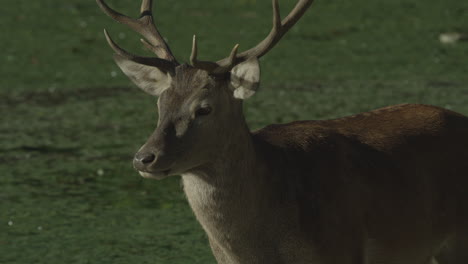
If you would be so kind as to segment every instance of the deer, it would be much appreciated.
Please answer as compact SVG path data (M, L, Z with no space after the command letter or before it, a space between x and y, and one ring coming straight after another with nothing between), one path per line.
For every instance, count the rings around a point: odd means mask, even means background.
M240 53L236 44L227 57L217 61L198 60L197 38L193 38L190 64L178 62L154 23L151 0L142 0L140 17L135 19L117 12L102 0L96 1L104 13L140 34L142 43L157 56L147 57L135 55L118 46L104 29L107 42L114 51L114 59L119 68L142 90L157 98L158 116L156 129L134 156L133 165L143 178L159 179L181 174L184 191L196 218L206 233L213 255L218 263L267 264L291 263L334 264L459 264L468 262L468 129L468 117L450 110L423 104L402 104L330 120L312 120L270 125L255 131L250 131L243 113L243 101L254 95L260 84L259 59L273 48L304 14L314 1L300 0L285 18L281 19L278 0L272 0L273 20L271 32L255 46Z

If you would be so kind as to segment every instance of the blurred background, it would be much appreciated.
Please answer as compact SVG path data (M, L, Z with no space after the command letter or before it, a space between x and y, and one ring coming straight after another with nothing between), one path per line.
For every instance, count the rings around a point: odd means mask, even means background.
M156 99L146 95L129 82L115 65L102 32L105 27L121 46L140 55L150 55L139 43L140 36L115 22L101 12L94 0L42 1L6 0L0 14L1 41L0 134L0 263L114 263L214 263L206 237L189 208L181 188L179 176L156 182L143 179L132 169L131 161L134 153L156 127ZM270 53L261 59L262 83L260 92L246 102L246 117L253 130L271 123L281 123L301 119L323 119L339 117L398 103L420 103L437 105L468 115L468 1L450 0L317 0L303 18ZM159 28L180 61L188 61L193 33L198 35L200 59L214 60L227 56L234 44L239 43L241 51L252 47L269 32L271 20L271 0L155 0L154 13ZM109 5L123 13L137 17L140 0L107 0ZM294 6L296 0L279 0L283 16Z

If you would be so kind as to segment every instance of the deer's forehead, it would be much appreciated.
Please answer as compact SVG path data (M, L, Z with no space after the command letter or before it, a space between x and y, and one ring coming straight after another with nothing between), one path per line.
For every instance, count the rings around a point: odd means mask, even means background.
M207 88L215 82L210 75L206 71L194 68L187 65L181 65L176 69L175 80L174 84L171 90L175 93L186 95L197 93L200 89Z
M188 101L192 101L198 99L202 99L206 97L210 92L210 88L214 87L215 83L213 79L206 71L200 70L188 66L176 70L176 74L175 76L173 85L162 94L159 99L159 103L163 106L170 105L176 105L181 106L186 105Z

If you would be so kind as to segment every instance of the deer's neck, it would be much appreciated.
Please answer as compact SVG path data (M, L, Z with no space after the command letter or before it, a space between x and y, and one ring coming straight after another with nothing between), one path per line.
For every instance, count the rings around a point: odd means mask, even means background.
M264 176L266 167L261 164L261 157L258 157L250 132L246 128L226 139L227 143L218 154L215 160L188 173L182 175L184 187L189 202L201 222L201 216L215 210L219 215L220 211L231 214L230 212L237 209L245 211L256 209L253 203L257 200L253 196L258 194L263 186L259 186L260 182Z
M259 155L247 126L242 130L230 137L215 161L189 173L182 175L184 188L188 200L197 218L207 233L212 244L216 243L230 247L236 247L237 240L245 242L248 238L261 230L262 219L267 216L266 209L269 203L268 199L271 187L266 181L268 173L265 164Z

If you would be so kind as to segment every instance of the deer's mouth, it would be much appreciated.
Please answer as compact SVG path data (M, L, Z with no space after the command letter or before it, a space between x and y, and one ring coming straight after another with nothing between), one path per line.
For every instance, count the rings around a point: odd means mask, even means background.
M159 180L165 178L170 175L171 170L169 169L160 171L154 172L152 172L138 171L141 176L145 178L153 179L157 179Z

